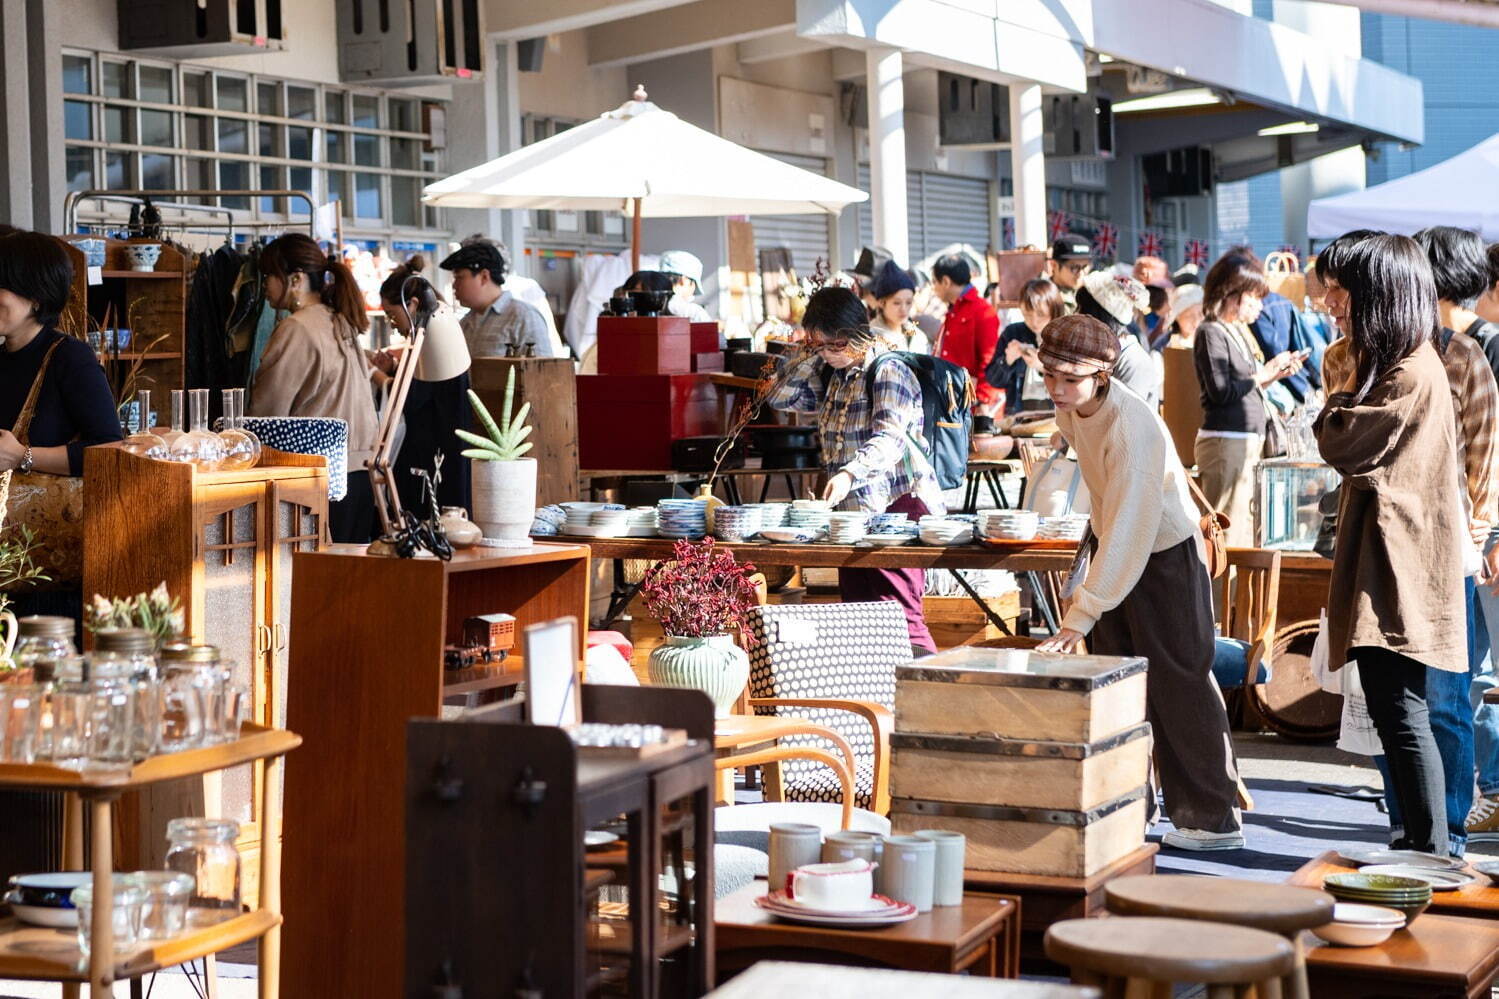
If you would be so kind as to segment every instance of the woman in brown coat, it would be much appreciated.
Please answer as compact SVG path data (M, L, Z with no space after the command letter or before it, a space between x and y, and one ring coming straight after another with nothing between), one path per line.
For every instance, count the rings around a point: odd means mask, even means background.
M1464 482L1458 462L1447 375L1435 345L1440 330L1434 285L1426 257L1413 241L1401 236L1377 236L1358 243L1340 261L1337 282L1346 296L1351 348L1357 366L1349 384L1334 387L1315 427L1321 456L1343 475L1335 552L1327 607L1330 663L1356 662L1371 716L1387 756L1395 794L1405 817L1404 837L1392 845L1445 856L1449 850L1442 766L1431 730L1426 699L1426 668L1467 672L1462 555L1467 526L1460 499Z

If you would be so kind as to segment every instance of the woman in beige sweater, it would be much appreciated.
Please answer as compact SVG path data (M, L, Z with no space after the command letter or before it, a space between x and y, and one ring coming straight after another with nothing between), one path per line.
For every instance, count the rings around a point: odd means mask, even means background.
M1238 778L1225 707L1210 671L1214 652L1214 621L1210 585L1185 474L1164 424L1152 405L1109 376L1120 351L1119 340L1102 322L1080 314L1054 320L1043 330L1040 357L1061 433L1075 450L1091 499L1092 529L1098 543L1057 635L1041 644L1040 650L1073 653L1085 637L1095 654L1144 657L1148 660L1147 704L1166 813L1176 827L1163 838L1164 845L1190 850L1230 850L1244 845L1237 799Z
M369 325L359 290L347 267L305 234L287 234L270 243L260 256L267 300L275 307L291 312L273 331L252 384L248 409L250 415L337 418L348 423L348 491L343 499L329 504L329 533L334 542L366 543L373 539L374 503L366 461L373 456L378 427L370 380L372 370L356 338Z

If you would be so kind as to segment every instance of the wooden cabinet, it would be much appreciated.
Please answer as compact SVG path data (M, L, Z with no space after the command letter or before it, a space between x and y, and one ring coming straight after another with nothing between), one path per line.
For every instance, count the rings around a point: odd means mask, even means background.
M245 471L201 473L189 465L140 458L114 444L85 451L84 593L115 597L146 591L163 582L183 604L186 634L193 642L216 645L252 693L252 721L271 727L284 727L290 628L292 554L326 546L327 477L324 458L266 450L260 465ZM258 877L263 803L251 765L151 787L124 801L119 812L123 863L145 868L160 867L166 851L165 828L171 818L195 814L223 815L241 822L246 891L253 899Z

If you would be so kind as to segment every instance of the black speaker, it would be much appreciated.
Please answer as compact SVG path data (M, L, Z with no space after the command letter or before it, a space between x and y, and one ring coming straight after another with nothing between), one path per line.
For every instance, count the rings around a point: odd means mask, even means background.
M520 72L538 73L542 71L546 40L545 38L523 39L517 43L517 67Z

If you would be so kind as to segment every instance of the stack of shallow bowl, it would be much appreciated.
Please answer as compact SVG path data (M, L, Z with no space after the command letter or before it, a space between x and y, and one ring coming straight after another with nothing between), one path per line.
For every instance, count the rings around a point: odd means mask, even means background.
M657 536L658 521L656 508L651 506L632 507L627 513L627 519L624 537L653 537Z
M911 520L908 514L902 513L881 512L869 515L868 524L868 532L877 534L914 532L919 529L916 521Z
M565 522L558 526L560 533L576 536L592 536L592 517L594 513L606 509L607 503L573 501L560 504L565 514Z
M1036 538L1040 525L1040 517L1034 510L998 510L986 511L981 518L981 534L987 538L1001 540L1030 540Z
M769 502L763 503L749 504L758 511L760 530L784 527L787 523L791 508L789 503L783 502Z
M658 527L658 534L663 537L678 539L702 539L707 533L705 501L688 499L662 499L657 503Z
M760 528L760 511L752 506L721 505L715 509L713 535L720 540L731 542L741 542L758 535Z
M823 501L813 500L796 500L791 505L786 526L814 531L820 534L827 530L831 516L831 505Z
M1081 541L1090 520L1087 515L1073 514L1057 517L1041 518L1036 537L1045 540L1058 540Z
M630 512L622 506L608 506L603 509L595 511L590 515L590 525L593 529L593 536L603 538L610 538L624 536L628 527Z
M1323 888L1338 900L1375 906L1381 906L1399 911L1404 915L1406 927L1431 904L1432 888L1431 883L1414 878L1360 872L1332 874L1324 878Z
M966 544L974 539L974 526L966 521L936 517L923 517L919 524L919 532L922 543L928 545L942 547Z
M828 539L832 544L851 545L861 540L865 534L869 515L862 512L835 512L830 515Z

